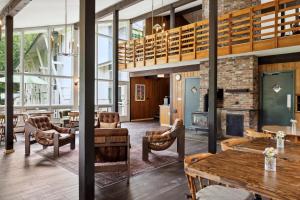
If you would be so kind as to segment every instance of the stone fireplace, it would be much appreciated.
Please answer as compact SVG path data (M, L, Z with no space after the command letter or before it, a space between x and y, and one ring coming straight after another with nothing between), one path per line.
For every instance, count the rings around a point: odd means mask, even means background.
M258 62L257 57L253 56L244 56L240 57L236 57L220 59L218 61L218 88L222 88L224 93L223 96L223 102L218 104L219 109L221 113L221 132L223 136L229 136L226 129L227 125L227 116L231 114L232 115L239 115L243 116L243 122L242 126L244 129L251 128L256 129L258 124L258 104L259 100L258 81L259 76L258 69ZM208 62L200 63L200 77L201 81L200 88L200 110L203 111L205 110L205 97L207 93L208 89Z

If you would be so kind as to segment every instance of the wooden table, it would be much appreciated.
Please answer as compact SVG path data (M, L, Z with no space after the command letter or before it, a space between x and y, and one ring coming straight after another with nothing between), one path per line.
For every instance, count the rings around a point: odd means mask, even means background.
M292 133L291 128L290 126L284 126L270 125L266 125L268 126L263 126L262 129L264 132L269 133L275 136L278 131L283 131L286 135L286 139L290 140L291 141L299 143L300 141L300 130L297 130L296 133Z
M277 200L299 200L300 194L300 162L293 161L282 159L277 160L277 172L268 172L264 170L264 155L262 154L231 150L227 150L204 159L192 164L186 168L187 171L201 177L227 185L239 188L243 188L260 195Z
M262 154L265 148L270 147L272 147L276 149L276 140L265 138L261 138L259 139L255 139L245 143L233 146L233 150ZM300 162L300 144L298 143L294 143L285 141L285 148L283 149L278 149L278 157L279 159L283 159L291 161L295 161Z

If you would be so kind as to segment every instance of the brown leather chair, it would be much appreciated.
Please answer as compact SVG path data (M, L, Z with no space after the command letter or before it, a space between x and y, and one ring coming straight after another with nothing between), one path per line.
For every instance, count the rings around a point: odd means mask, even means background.
M121 128L121 124L120 120L119 113L115 112L99 112L98 115L98 121L97 128ZM102 123L102 127L101 125Z
M146 136L143 137L143 160L146 161L148 160L148 153L152 150L156 151L160 151L168 149L174 142L177 138L177 144L178 160L183 161L185 153L185 128L183 124L183 120L181 119L176 119L171 129L170 129L166 131L148 131L146 132Z
M129 184L130 170L130 137L126 128L114 128L108 129L100 128L96 128L94 133L95 143L94 147L95 149L95 172L118 171L123 171L127 170L128 179L127 181Z
M75 134L71 132L71 128L65 128L59 127L50 122L49 118L46 116L40 116L36 117L30 117L25 123L25 155L30 155L30 145L35 143L39 143L40 144L45 148L49 146L53 146L54 148L54 156L58 157L59 155L59 147L69 144L71 149L75 149Z

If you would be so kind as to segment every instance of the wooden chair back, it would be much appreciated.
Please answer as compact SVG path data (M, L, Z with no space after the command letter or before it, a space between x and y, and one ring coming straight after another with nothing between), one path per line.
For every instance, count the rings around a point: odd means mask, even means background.
M94 143L95 151L95 172L118 171L127 170L128 180L129 184L130 170L130 137L128 133L128 129L124 128L115 128L109 129L99 128L95 128L95 145ZM109 165L105 165L105 163L110 163Z
M221 143L221 147L222 151L231 150L233 150L233 146L245 143L249 141L249 139L242 137L238 137L240 138L232 138L224 140Z
M194 163L204 159L212 155L213 154L207 153L200 153L191 155L185 157L184 162L185 175L186 175L188 181L188 185L190 192L192 200L196 200L196 195L197 191L204 188L204 182L205 180L201 177L198 176L193 173L188 171L187 168L189 166Z
M271 138L272 136L271 134L263 132L258 132L253 129L246 129L245 134L246 137L250 139L263 138Z

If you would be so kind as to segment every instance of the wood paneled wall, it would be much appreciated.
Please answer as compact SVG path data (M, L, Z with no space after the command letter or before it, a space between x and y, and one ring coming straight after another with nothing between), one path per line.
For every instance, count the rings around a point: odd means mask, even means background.
M170 79L168 78L145 77L144 77L134 77L130 78L130 94L131 98L130 111L131 120L136 120L143 119L154 118L154 116L159 115L159 105L163 105L163 100L165 96L169 96L170 92ZM146 97L145 101L135 101L135 85L137 84L144 84L145 86L145 97Z
M290 71L294 71L295 69L295 93L296 95L300 95L300 62L287 62L289 63L284 63L268 64L260 65L259 68L260 73L269 72L275 72ZM298 122L297 125L300 129L300 112L296 112L295 110L295 117ZM295 108L296 110L296 105ZM296 103L296 100L295 101Z
M200 76L200 71L190 71L192 72L188 72L176 73L172 74L173 94L172 109L173 109L172 116L172 121L173 121L177 118L185 119L184 118L184 99L185 95L184 91L185 85L185 79L188 78L196 77L199 78ZM178 74L182 75L181 76L181 80L179 81L177 81L175 77ZM177 110L176 111L176 112L173 111Z

